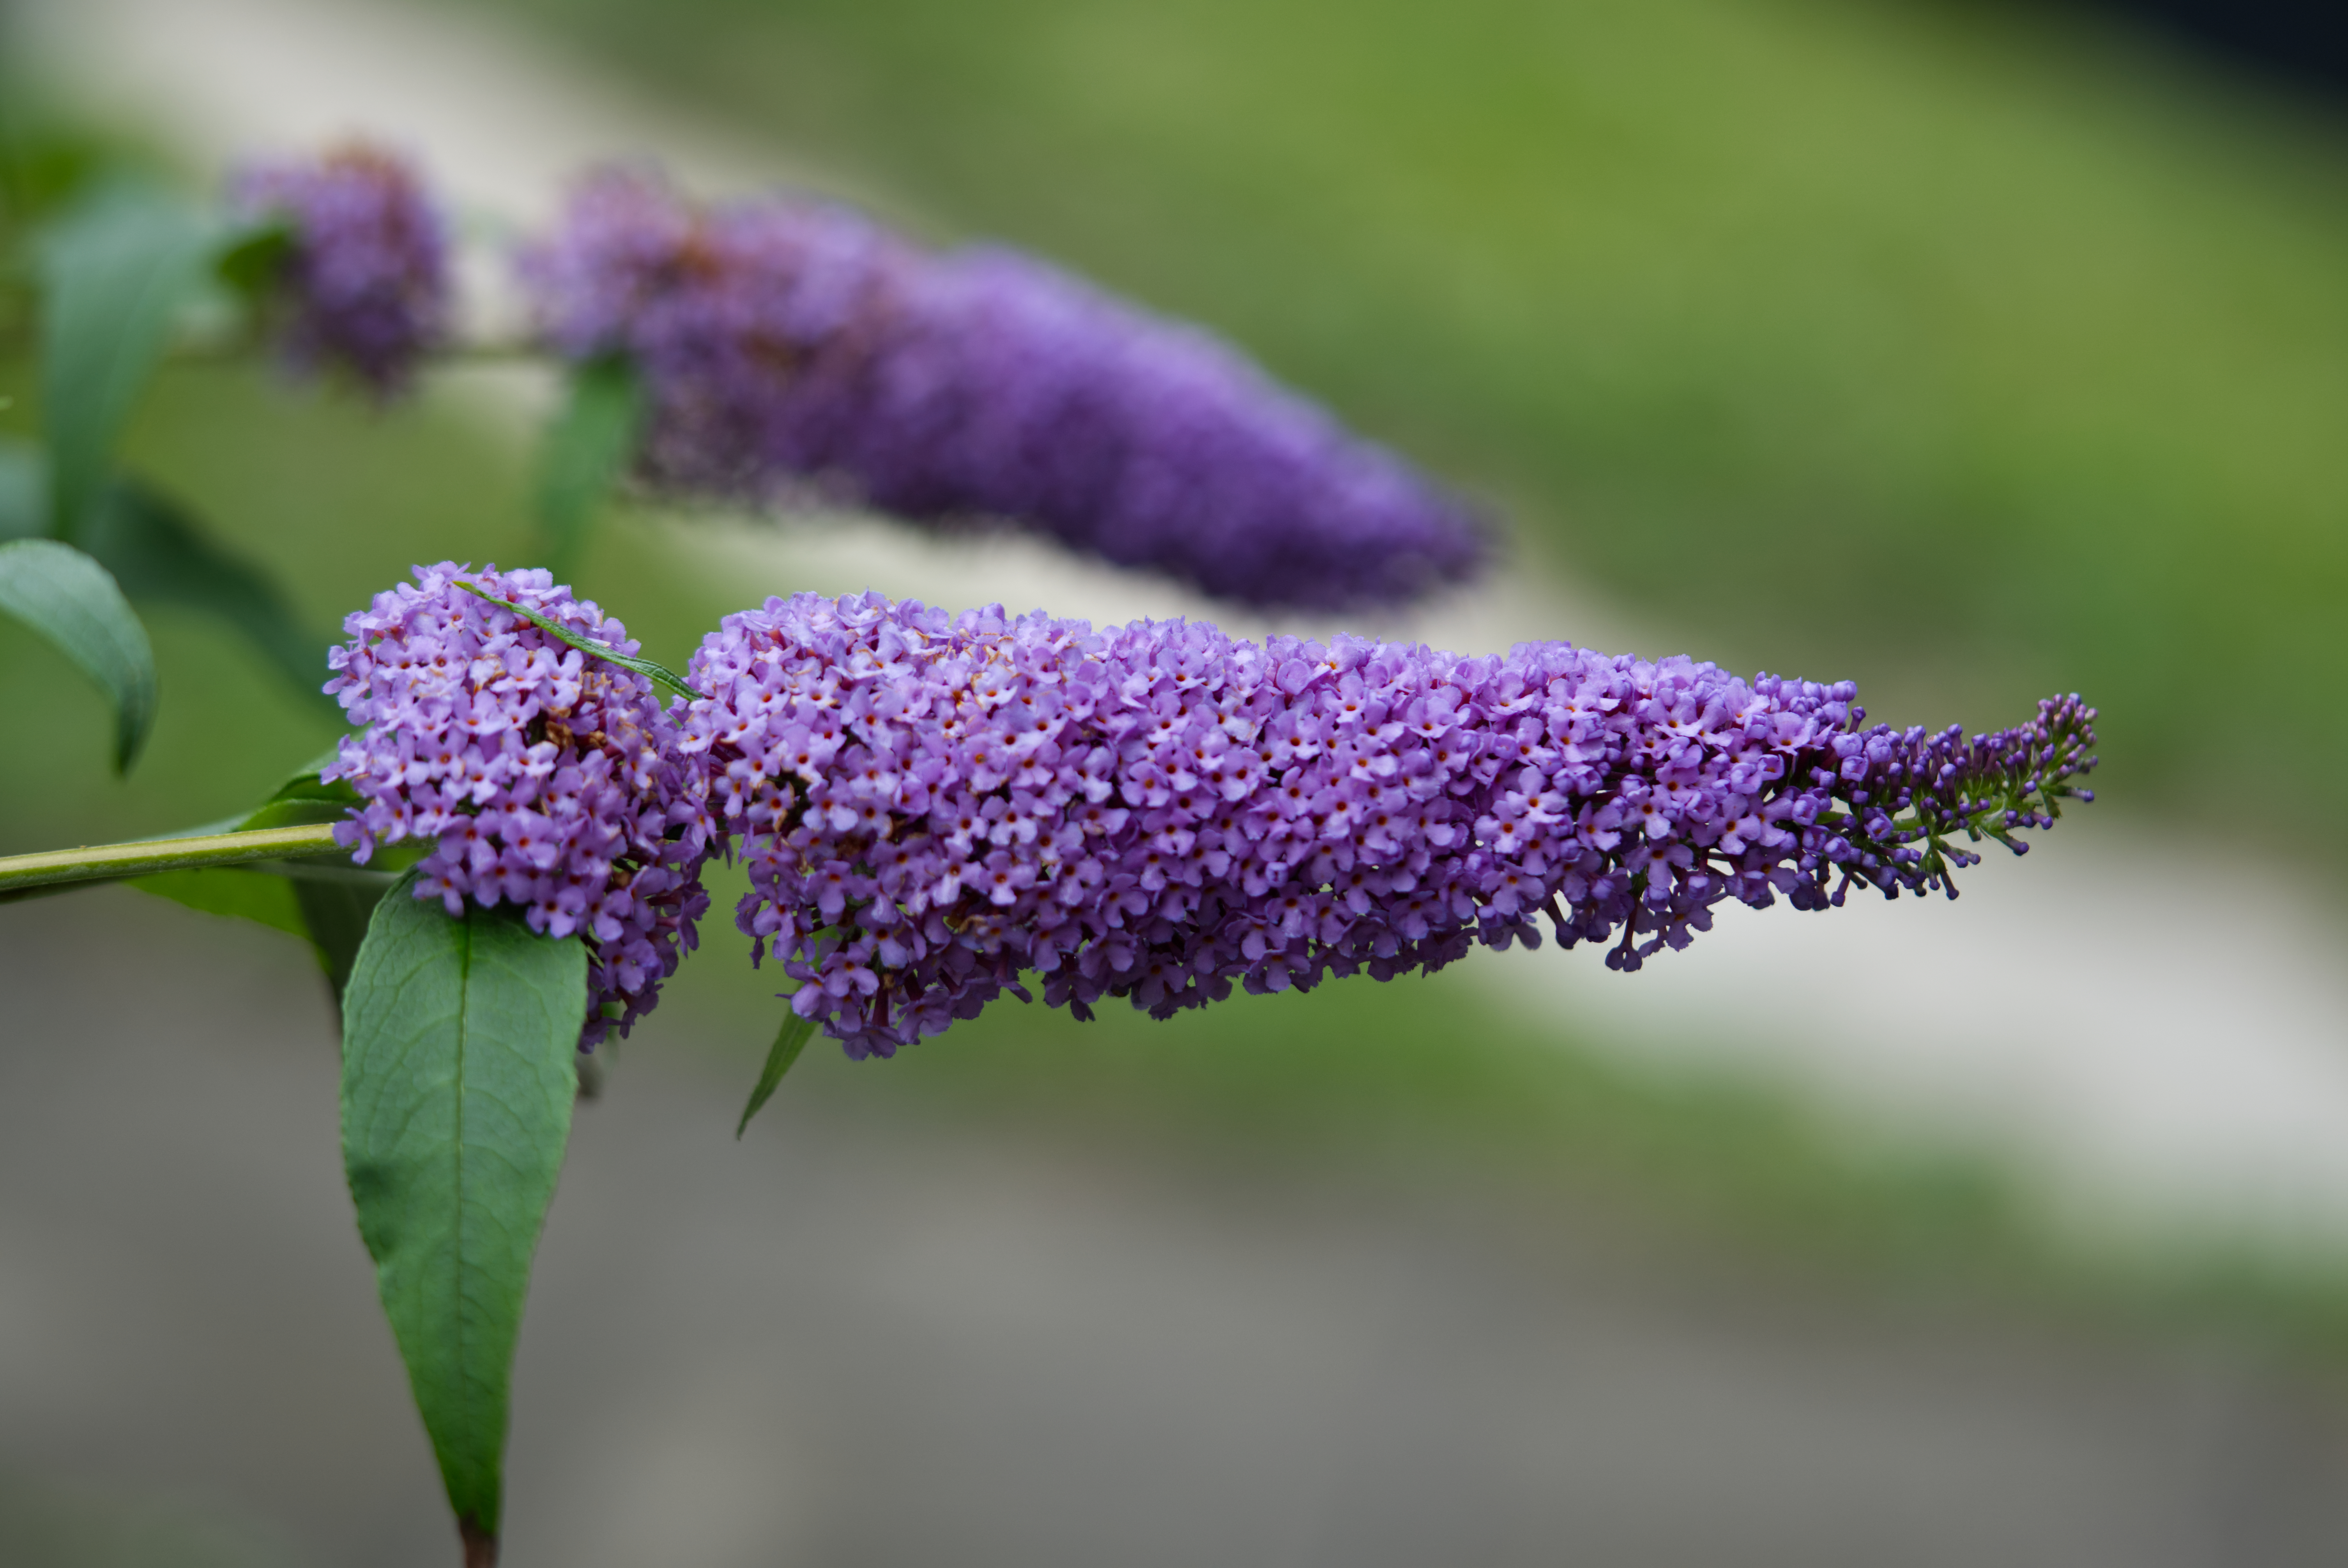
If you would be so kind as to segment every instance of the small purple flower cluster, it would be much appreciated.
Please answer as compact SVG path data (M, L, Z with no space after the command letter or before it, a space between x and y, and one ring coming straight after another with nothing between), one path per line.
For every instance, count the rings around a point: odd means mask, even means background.
M476 571L447 562L414 570L418 583L383 593L344 622L351 641L331 651L328 685L363 733L345 737L324 780L345 779L365 801L335 835L364 864L377 844L410 838L438 842L420 865L416 897L439 897L453 916L474 904L517 906L532 929L588 943L591 1003L581 1048L600 1042L615 1021L623 1034L655 1002L658 987L695 943L695 921L708 907L700 868L725 843L677 761L675 723L645 677L583 654L523 619L458 587L460 582L534 611L625 655L636 652L623 626L554 585L545 570Z
M1482 562L1486 540L1468 512L1390 453L1352 436L1317 406L1278 386L1232 347L1200 330L1146 314L1033 259L994 248L928 255L841 208L778 199L699 210L644 173L613 170L585 182L557 233L526 251L521 265L551 344L572 360L623 355L644 375L653 412L639 473L653 487L759 498L794 484L829 485L880 508L919 520L994 517L1029 527L1119 565L1149 567L1241 602L1332 607L1405 601L1468 575Z
M1851 883L1920 893L1978 857L1944 841L2043 825L2093 763L2093 712L2073 697L2044 702L2033 723L1991 735L1865 726L1851 685L1735 676L1681 657L1652 663L1543 642L1485 659L1359 640L1238 641L1202 623L1142 622L1097 633L1084 622L804 595L729 617L696 654L678 741L713 817L743 838L753 886L737 917L758 958L770 944L799 986L792 1003L862 1058L939 1031L1039 971L1046 1002L1076 1009L1117 995L1161 1017L1231 993L1310 987L1325 975L1435 969L1480 944L1537 946L1544 911L1564 946L1620 937L1607 961L1623 969L1708 927L1715 903L1838 905Z
M379 397L405 387L422 356L444 336L451 311L446 223L407 159L370 145L354 142L316 159L261 162L242 169L230 182L230 206L248 221L282 220L290 230L290 244L263 306L273 314L280 351L298 369L339 368Z

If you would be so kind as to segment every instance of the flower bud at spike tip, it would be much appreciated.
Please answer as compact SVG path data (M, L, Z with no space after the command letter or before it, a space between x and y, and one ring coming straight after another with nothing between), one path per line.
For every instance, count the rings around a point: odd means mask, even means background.
M557 231L524 251L520 269L549 341L573 360L621 355L644 377L652 414L637 471L655 489L759 499L793 487L828 489L910 519L1005 519L1119 565L1151 568L1234 601L1323 608L1402 602L1472 574L1486 545L1468 512L1393 455L1349 434L1322 409L1275 384L1235 349L1202 331L1145 313L1032 258L990 247L926 254L844 208L778 198L699 209L644 171L610 170L582 185Z
M1200 622L1142 622L1096 633L1086 622L804 594L729 617L694 658L678 744L711 819L742 839L753 888L737 915L757 959L771 948L799 984L793 1005L860 1056L890 1053L1040 974L1045 1000L1077 1011L1116 996L1162 1017L1230 994L1310 987L1325 976L1437 969L1478 946L1540 945L1543 912L1560 943L1612 942L1607 964L1625 970L1707 928L1718 901L1826 908L1859 882L1886 893L1947 889L1986 813L2026 808L2048 817L2092 759L2094 710L2052 698L2021 728L1979 737L1866 726L1852 688L1759 676L1749 682L1682 657L1652 663L1541 642L1484 659L1360 640L1237 641Z
M351 641L328 655L335 677L325 685L365 733L345 738L323 778L346 780L366 802L336 833L363 864L377 844L414 838L437 843L420 865L416 896L441 897L453 916L469 900L480 906L514 905L535 931L585 939L591 951L589 1013L580 1043L592 1048L615 1026L624 1035L695 940L695 924L709 904L699 876L708 855L724 847L717 825L698 804L697 777L681 767L675 722L648 677L587 654L458 584L529 609L626 656L638 651L621 624L554 586L546 570L473 571L447 562L414 570L418 586L393 589L344 622Z
M407 160L374 146L355 142L313 160L255 161L236 172L229 185L232 210L249 221L281 221L290 241L279 269L262 289L261 306L281 353L297 370L341 370L380 397L395 394L407 384L418 362L447 333L451 296L446 222Z

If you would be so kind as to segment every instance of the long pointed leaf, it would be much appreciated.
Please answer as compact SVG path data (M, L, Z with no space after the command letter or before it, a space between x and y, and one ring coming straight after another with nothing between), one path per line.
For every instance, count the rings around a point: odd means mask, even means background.
M639 378L625 359L608 357L589 362L572 376L566 404L547 429L541 452L537 502L539 521L546 538L549 564L558 579L571 577L604 502L634 453L642 425L644 398Z
M582 943L540 936L504 914L473 909L455 919L402 883L377 904L345 994L342 1109L345 1164L362 1236L377 1266L380 1295L471 1559L495 1560L510 1373L533 1255L564 1152L577 1085L573 1058L586 1005L586 952Z
M126 773L148 736L155 710L157 680L151 649L145 630L108 571L82 552L52 539L19 539L0 545L0 610L25 622L51 641L94 681L113 704L117 718L116 768Z
M776 1091L779 1082L801 1053L816 1029L815 1022L789 1010L769 1050L759 1077L737 1124L736 1137L739 1142L748 1124Z
M457 586L490 603L516 614L565 643L590 655L644 676L691 700L704 695L669 670L652 660L620 652L607 645L586 637L541 613L488 593L471 584L458 580Z
M175 313L204 279L221 240L217 224L201 213L155 190L118 187L101 193L67 215L45 236L36 261L42 297L41 341L43 411L52 458L51 533L64 538L77 528L102 492L115 441L165 345Z

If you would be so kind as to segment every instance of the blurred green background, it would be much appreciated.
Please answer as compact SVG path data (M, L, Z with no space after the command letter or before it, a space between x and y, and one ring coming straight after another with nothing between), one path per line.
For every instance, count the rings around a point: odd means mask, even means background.
M2330 652L2348 560L2348 124L2339 111L2066 11L1853 0L1672 0L1638 4L996 0L992 5L503 0L520 16L654 88L788 149L938 240L983 234L1035 247L1160 308L1216 324L1290 378L1488 501L1519 565L1594 589L1700 656L1859 682L1877 715L1899 722L2009 722L2046 691L2081 689L2105 707L2104 805L2158 830L2332 866L2348 838L2326 807L2348 744ZM1200 1128L1348 1126L1365 1148L1425 1132L1540 1161L1575 1148L1653 1188L1692 1182L1748 1221L1862 1242L1862 1253L2006 1267L2027 1246L1993 1178L1850 1164L1763 1093L1629 1078L1493 1005L1458 973L1430 984L1233 1008L1211 1027L1099 1026L1006 1013L891 1071L977 1099L1090 1092ZM231 364L170 368L138 416L128 451L242 550L273 562L321 629L418 559L516 558L527 538L528 451L483 418L499 371L447 371L417 403L380 414ZM234 810L331 733L243 647L170 610L151 616L166 674L160 730L128 784L104 774L104 715L54 655L0 624L0 702L25 743L0 750L0 849L118 837ZM675 521L638 517L605 532L582 579L672 661L729 606L680 554ZM12 113L15 227L105 158L171 164L33 94ZM706 1006L743 1028L764 988L706 962L687 972L654 1040ZM0 429L30 430L37 403L21 354L5 365ZM1334 1051L1390 1063L1324 1093Z
M2042 693L2078 689L2103 706L2099 815L2319 881L2337 876L2348 837L2335 807L2348 739L2335 649L2348 569L2348 109L2079 10L1921 0L498 0L499 9L651 92L758 139L939 242L983 236L1030 246L1159 308L1216 325L1290 380L1478 497L1503 519L1512 569L1572 585L1699 657L1859 682L1876 716L1900 723L2012 723ZM1582 1213L1868 1297L1985 1299L2158 1338L2216 1333L2336 1369L2348 1308L2339 1257L2087 1255L1988 1163L1848 1137L1765 1083L1630 1070L1577 1024L1493 999L1472 963L1430 980L1235 1002L1162 1026L1117 1012L1091 1026L1009 1005L884 1067L812 1051L784 1091L847 1114L932 1115L1014 1139L1276 1182L1310 1171L1373 1188L1467 1187L1511 1224ZM526 551L530 457L510 410L528 373L477 366L439 372L415 402L380 413L241 364L177 364L161 374L131 429L127 456L283 579L319 631L420 559L516 559ZM129 781L106 773L108 716L60 658L0 620L0 854L136 835L218 817L254 799L334 733L318 711L214 625L168 608L149 615L165 682L154 743ZM733 604L685 519L627 514L602 533L580 580L671 663ZM9 151L6 248L91 169L140 163L199 186L212 177L20 75L0 87ZM767 980L727 961L726 881L700 959L620 1059L690 1052L746 1088L776 1010ZM38 417L17 292L0 310L0 434L29 434ZM2222 919L2178 889L2179 920Z

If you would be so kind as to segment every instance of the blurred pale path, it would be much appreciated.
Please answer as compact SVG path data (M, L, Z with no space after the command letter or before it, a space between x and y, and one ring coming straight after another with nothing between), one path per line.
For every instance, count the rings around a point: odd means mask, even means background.
M1890 904L1854 891L1846 908L1808 917L1730 906L1712 934L1625 981L1575 955L1489 964L1483 973L1535 999L1567 992L1591 1038L1638 1054L1726 1065L1765 1056L1859 1122L1904 1135L2000 1148L2061 1195L2082 1232L2148 1240L2191 1232L2205 1241L2231 1232L2284 1252L2338 1248L2348 1231L2348 985L2337 918L2271 874L2106 829L2091 806L2068 816L2018 865L1997 846L1961 881L1961 899Z
M2198 862L2105 807L2071 817L2023 865L1994 850L1955 907L1878 908L1871 895L1821 920L1729 910L1717 934L1628 979L1602 971L1592 955L1517 957L1486 966L1494 984L1537 1009L1567 1009L1636 1055L1702 1061L1789 1079L1869 1131L1932 1135L2013 1159L2076 1218L2148 1237L2337 1247L2348 1238L2348 989L2333 960L2347 937L2337 912L2276 868ZM197 165L364 130L413 147L469 204L520 220L544 212L566 177L594 158L653 152L704 188L738 189L780 179L844 190L842 184L612 82L544 39L448 12L423 13L354 0L44 0L31 10L35 40L110 112L151 127ZM746 600L768 591L880 589L956 606L996 600L1114 620L1138 614L1217 614L1178 590L1069 561L1021 539L936 540L872 519L825 518L785 529L676 528L675 543ZM1382 630L1478 652L1547 635L1652 654L1671 651L1570 586L1513 570L1492 589Z
M1496 1564L2271 1568L2336 1562L2348 1547L2348 1419L2301 1375L2223 1353L2093 1341L1953 1311L1824 1297L1638 1243L1570 1208L1526 1219L1503 1195L1450 1187L1223 1174L1028 1146L842 1091L886 1065L810 1061L745 1143L729 1139L742 1064L647 1047L582 1114L542 1251L518 1375L509 1527L513 1568L850 1564ZM339 1180L332 1024L316 976L291 940L116 889L0 907L0 1473L18 1485L177 1497L313 1568L442 1562L452 1545Z

